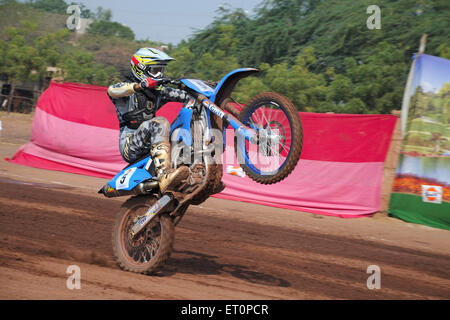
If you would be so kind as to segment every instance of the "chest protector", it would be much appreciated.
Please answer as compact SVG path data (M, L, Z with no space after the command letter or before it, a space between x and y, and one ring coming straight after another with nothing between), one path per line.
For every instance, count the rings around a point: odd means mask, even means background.
M122 116L122 120L120 123L120 127L126 126L129 128L134 130L138 128L144 121L152 119L155 115L156 111L154 100L154 95L150 96L148 93L145 95L141 93L135 93L134 96L135 101L134 102L136 107L133 110L123 114Z

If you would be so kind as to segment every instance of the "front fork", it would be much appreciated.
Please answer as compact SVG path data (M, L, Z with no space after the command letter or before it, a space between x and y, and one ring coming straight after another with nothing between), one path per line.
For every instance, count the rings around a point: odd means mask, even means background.
M136 221L134 225L129 232L129 236L132 238L136 237L148 224L152 220L160 213L166 210L170 204L172 204L175 198L170 194L166 194L163 196L147 210L147 212Z
M235 131L238 137L242 139L243 138L251 143L256 144L258 140L257 132L253 129L249 128L239 121L237 118L230 114L225 113L225 112L202 94L198 94L197 99L202 105L216 115L221 119L230 125Z

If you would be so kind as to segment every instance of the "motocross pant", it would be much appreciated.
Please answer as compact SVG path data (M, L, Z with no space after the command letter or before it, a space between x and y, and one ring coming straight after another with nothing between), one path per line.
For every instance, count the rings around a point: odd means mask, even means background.
M151 152L152 145L157 145L161 143L169 143L170 123L165 117L155 117L150 120L145 121L135 130L127 128L120 133L119 147L121 154L125 161L132 163L139 159L141 157Z

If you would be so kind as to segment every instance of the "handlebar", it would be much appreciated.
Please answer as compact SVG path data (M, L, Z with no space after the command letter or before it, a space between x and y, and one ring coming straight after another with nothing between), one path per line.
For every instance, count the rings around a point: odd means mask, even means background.
M157 81L157 85L165 85L170 84L175 86L183 90L196 99L199 99L200 96L204 97L204 96L192 89L184 85L180 80L184 78L178 78L174 79L169 77L165 77L161 79L155 79L153 80Z
M169 77L161 79L158 80L158 85L164 85L169 84L179 87L177 88L181 88L195 98L199 97L199 93L194 90L190 89L190 88L183 85L183 84L181 81L182 78L179 78L173 79Z
M158 79L158 84L165 85L165 84L169 84L176 85L177 86L181 84L181 81L178 79L174 79L167 77L168 78L163 78L159 80Z

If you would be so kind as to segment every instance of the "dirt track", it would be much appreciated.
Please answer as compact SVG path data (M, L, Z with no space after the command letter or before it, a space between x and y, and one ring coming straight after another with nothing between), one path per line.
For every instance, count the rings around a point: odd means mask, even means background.
M216 199L210 199L200 206L189 208L187 214L176 230L175 252L162 272L156 276L144 276L121 271L113 262L110 236L113 220L124 198L116 200L103 198L95 192L106 180L16 166L3 161L4 156L11 156L25 138L16 137L12 128L0 141L0 299L423 299L450 299L450 235L448 231L420 226L381 216L359 219L341 219ZM76 264L81 268L81 290L67 290L66 285L66 267ZM369 290L366 286L368 266L376 264L381 268L381 290ZM4 120L4 130L9 128Z

